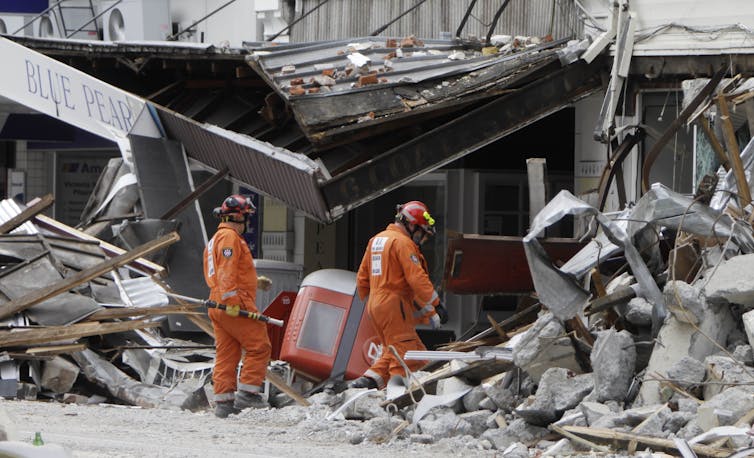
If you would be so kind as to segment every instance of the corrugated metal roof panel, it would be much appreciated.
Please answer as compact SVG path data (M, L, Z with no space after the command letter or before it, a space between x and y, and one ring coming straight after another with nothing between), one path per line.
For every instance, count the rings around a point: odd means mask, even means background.
M306 157L241 134L228 131L213 125L202 124L162 107L155 107L170 137L181 140L189 157L198 161L215 170L221 170L227 166L230 171L230 178L237 180L265 195L271 196L301 211L315 219L327 222L331 221L329 212L317 184L325 178L323 172L317 163Z
M417 4L416 0L330 0L326 4L293 26L291 32L291 41L302 42L368 35ZM580 36L583 26L577 15L578 11L572 2L549 0L512 0L502 14L493 33L498 34L540 36L551 34L555 39ZM405 36L412 35L429 38L439 38L443 32L455 33L471 1L447 0L429 0L388 27L381 35L388 36ZM485 37L495 13L502 3L502 0L478 0L465 26L461 36ZM302 0L301 14L310 11L322 0Z
M314 87L310 80L326 69L333 69L336 73L328 92L318 92L316 96L325 96L348 91L371 90L389 85L402 85L474 71L503 61L519 59L522 54L539 51L542 47L534 46L514 53L487 55L449 40L427 40L421 47L401 48L386 48L386 39L378 37L362 37L336 41L317 42L306 46L284 47L275 47L255 50L248 59L280 93L283 97L290 98L289 89L296 80L303 81L303 87ZM348 56L360 55L369 58L368 71L377 72L379 83L359 87L358 82L360 74L356 71L347 74L349 68L355 67ZM384 58L389 54L398 55L389 59Z

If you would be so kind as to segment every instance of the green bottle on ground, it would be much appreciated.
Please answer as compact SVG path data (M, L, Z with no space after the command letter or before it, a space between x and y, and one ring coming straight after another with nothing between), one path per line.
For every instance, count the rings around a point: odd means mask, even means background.
M42 439L41 432L36 432L32 444L36 446L40 446L44 445L44 443Z

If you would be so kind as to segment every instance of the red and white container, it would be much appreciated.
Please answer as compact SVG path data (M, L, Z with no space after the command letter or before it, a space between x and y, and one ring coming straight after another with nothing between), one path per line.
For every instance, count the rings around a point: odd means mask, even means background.
M350 271L335 269L323 269L310 274L303 279L287 324L279 358L288 362L297 371L309 377L321 380L342 375L347 379L359 378L379 354L380 350L376 343L376 333L366 310L365 303L359 299L356 290L356 274Z

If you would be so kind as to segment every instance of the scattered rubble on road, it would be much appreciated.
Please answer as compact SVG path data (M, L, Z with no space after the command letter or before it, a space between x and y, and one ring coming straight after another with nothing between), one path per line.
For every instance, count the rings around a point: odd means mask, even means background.
M504 456L545 456L590 453L632 454L642 449L691 456L725 457L754 454L754 245L749 177L754 171L754 140L722 170L714 191L703 190L694 198L681 195L659 184L652 185L638 202L615 214L605 213L563 190L539 212L522 242L538 302L484 332L434 351L404 354L405 359L431 360L424 369L383 390L350 389L337 394L327 389L325 381L298 380L270 375L268 393L275 409L254 413L254 418L285 412L299 428L332 431L332 441L425 444L454 440L471 450L497 450ZM174 232L127 251L40 215L49 201L41 198L24 210L12 201L1 202L0 227L0 397L49 400L80 404L110 402L156 408L204 411L212 404L207 395L214 354L208 322L188 304L170 305L163 296L138 293L169 287L159 279L165 268L145 258L179 240ZM347 76L360 85L383 82L374 75L391 71L387 63L375 74L365 53L375 46L369 43L352 43L346 69L324 68L308 82L297 81L295 66L282 66L280 77L290 78L291 95L325 91ZM586 244L561 266L553 262L537 236L567 215L590 221ZM196 342L164 337L158 329L162 317L175 313L186 315L207 334ZM412 37L385 45L398 51L423 47L423 43ZM497 37L495 43L503 48L522 46L522 38ZM455 50L447 59L464 59ZM540 43L526 41L524 48Z

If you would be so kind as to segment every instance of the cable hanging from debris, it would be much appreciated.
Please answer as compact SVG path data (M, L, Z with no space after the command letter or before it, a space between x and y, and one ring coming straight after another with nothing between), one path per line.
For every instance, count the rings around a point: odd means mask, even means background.
M505 9L510 2L510 0L505 0L501 6L499 7L494 16L486 37L486 43L489 44L493 32L497 25L499 19Z
M296 19L283 29L265 40L266 41L271 41L290 30L294 25L298 23L312 13L317 10L328 2L330 0L322 0L321 2L305 13L304 13L297 19Z
M402 13L387 23L372 32L369 36L374 36L378 35L388 28L391 25L399 20L403 17L419 7L427 1L425 0L419 0L419 2Z

